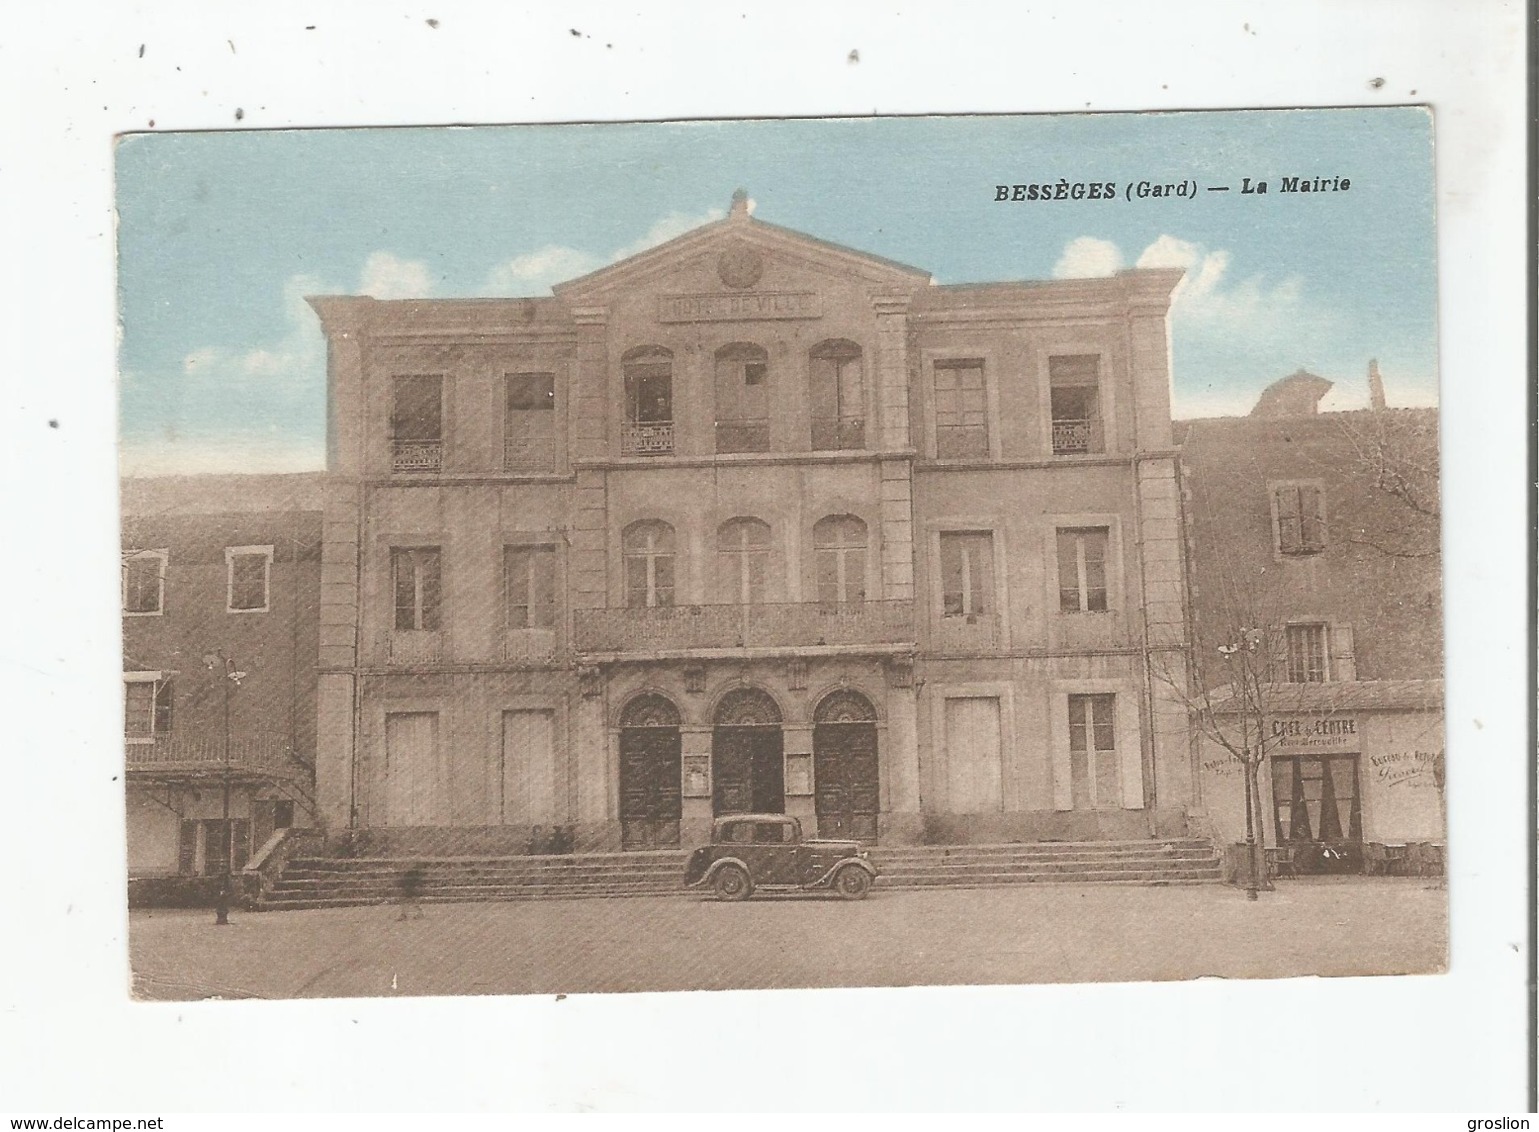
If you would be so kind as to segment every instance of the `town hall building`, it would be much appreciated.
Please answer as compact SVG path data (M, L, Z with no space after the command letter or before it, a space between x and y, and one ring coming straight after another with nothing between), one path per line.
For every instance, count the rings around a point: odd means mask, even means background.
M329 343L328 458L323 507L315 774L319 821L393 851L514 852L553 834L581 849L654 849L699 841L726 812L785 812L816 832L883 844L1144 838L1188 833L1194 762L1184 702L1168 682L1183 670L1186 617L1167 318L1179 271L1132 269L1104 279L936 285L928 273L752 218L741 192L727 217L533 298L380 301L356 295L311 298Z

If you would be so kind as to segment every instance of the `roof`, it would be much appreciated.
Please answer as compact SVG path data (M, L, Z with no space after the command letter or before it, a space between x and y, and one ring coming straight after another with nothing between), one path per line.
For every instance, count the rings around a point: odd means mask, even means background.
M1441 711L1444 703L1444 682L1440 679L1401 679L1395 680L1339 681L1315 683L1290 683L1263 685L1268 710L1275 713L1329 713L1414 710ZM1226 694L1213 700L1213 709L1223 715L1239 709L1237 703Z
M120 480L120 501L122 513L126 517L301 511L321 511L325 478L324 473L291 473L287 474L208 474L143 477L125 477Z

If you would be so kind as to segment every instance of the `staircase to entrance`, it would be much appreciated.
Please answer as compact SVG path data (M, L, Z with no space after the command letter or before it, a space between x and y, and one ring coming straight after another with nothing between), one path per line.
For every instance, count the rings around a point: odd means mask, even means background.
M525 899L646 896L699 896L681 885L687 850L530 856L358 857L305 856L292 859L256 907L271 910L389 903L399 897L403 877L410 868L417 871L419 899L424 902L512 901ZM1211 841L1175 838L1137 841L1051 842L999 845L906 846L874 847L869 852L880 873L876 890L1033 884L1107 884L1162 885L1220 883L1222 862Z

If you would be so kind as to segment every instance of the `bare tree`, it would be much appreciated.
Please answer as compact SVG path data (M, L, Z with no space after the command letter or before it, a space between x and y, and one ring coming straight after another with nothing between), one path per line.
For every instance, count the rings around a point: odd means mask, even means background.
M1287 637L1282 617L1271 606L1265 566L1249 577L1232 568L1209 576L1221 590L1204 604L1205 617L1195 624L1185 669L1156 666L1155 673L1187 711L1193 731L1237 761L1242 772L1245 792L1245 838L1248 860L1246 891L1250 899L1272 888L1262 834L1261 778L1270 748L1277 687L1287 671Z
M1437 411L1431 409L1381 408L1373 410L1331 414L1342 441L1342 472L1371 492L1380 505L1365 507L1362 519L1339 533L1347 540L1395 558L1438 558L1440 551L1440 458Z

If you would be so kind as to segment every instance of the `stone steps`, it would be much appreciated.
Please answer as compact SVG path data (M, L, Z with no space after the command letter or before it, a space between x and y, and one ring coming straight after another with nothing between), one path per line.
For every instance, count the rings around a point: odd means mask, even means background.
M402 878L409 868L420 872L418 899L425 903L701 894L681 883L688 850L529 857L520 856L296 858L259 906L265 909L303 909L396 903ZM972 888L1026 884L1125 884L1148 885L1217 883L1221 879L1219 857L1210 843L1195 839L1164 839L1143 841L879 847L868 851L880 874L875 887L888 890L949 887Z

